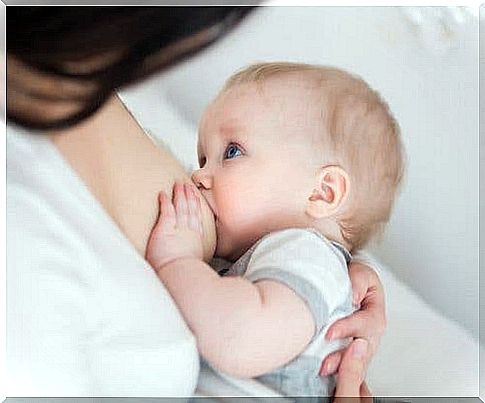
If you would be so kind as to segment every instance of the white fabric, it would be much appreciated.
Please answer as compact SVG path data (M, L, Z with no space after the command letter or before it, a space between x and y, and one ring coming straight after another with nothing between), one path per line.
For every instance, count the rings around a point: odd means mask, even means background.
M8 396L188 396L195 389L199 366L195 340L182 319L173 301L148 264L135 250L51 143L42 136L26 133L9 125L7 132L7 370L9 378Z

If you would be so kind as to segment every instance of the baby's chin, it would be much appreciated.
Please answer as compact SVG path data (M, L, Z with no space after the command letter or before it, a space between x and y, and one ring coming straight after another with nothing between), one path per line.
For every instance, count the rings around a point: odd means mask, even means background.
M242 256L244 252L235 251L231 250L225 250L224 248L220 248L216 245L215 257L219 258L224 259L230 262L234 262Z
M251 245L246 246L240 245L232 241L226 237L219 231L217 231L217 243L215 253L215 257L221 258L231 262L235 262L237 260L248 250Z

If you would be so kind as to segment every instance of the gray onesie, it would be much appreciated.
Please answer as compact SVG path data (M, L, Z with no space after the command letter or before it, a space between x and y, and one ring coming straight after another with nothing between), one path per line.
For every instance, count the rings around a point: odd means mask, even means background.
M262 382L287 396L332 396L335 386L334 377L319 377L319 371L324 357L348 344L350 340L339 340L330 342L325 339L325 333L331 324L353 312L351 284L348 273L348 267L351 257L349 252L341 245L331 241L312 229L288 229L269 234L261 239L230 267L219 271L222 276L235 275L244 277L253 282L261 280L274 280L284 284L296 292L307 304L313 316L315 327L315 332L309 344L301 354L290 362L274 371L257 378Z

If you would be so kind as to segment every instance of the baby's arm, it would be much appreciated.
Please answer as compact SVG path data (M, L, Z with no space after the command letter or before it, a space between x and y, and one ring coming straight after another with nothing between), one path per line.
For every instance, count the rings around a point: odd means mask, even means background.
M305 302L286 286L278 282L264 280L254 283L240 277L221 277L202 261L202 250L199 200L189 185L175 185L173 202L164 194L160 193L160 217L151 235L147 250L147 259L155 269L159 277L171 294L196 338L200 354L216 368L231 375L246 377L254 377L270 371L288 362L304 350L314 334L315 326L313 317Z

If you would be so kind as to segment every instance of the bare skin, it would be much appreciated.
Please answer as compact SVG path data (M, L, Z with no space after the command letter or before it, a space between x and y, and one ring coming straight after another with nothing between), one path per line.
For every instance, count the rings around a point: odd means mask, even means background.
M190 182L190 177L179 163L168 151L152 142L117 97L113 97L103 109L92 118L79 125L67 130L50 134L50 138L63 156L80 176L89 189L140 254L144 255L147 242L158 213L157 196L160 190L170 192L175 181ZM215 245L215 235L213 217L207 204L202 202L204 230L204 257L207 261L212 256Z

